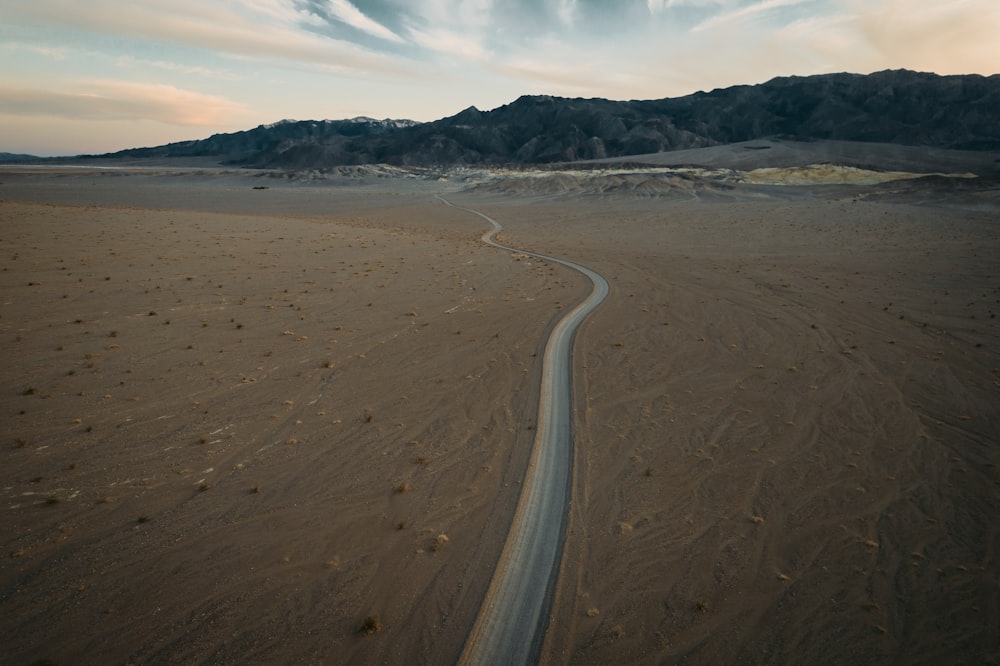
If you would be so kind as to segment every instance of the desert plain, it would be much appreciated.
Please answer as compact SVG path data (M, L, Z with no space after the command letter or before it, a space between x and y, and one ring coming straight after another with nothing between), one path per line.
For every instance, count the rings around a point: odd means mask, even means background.
M916 177L928 172L962 173L959 154L938 170L892 154L883 161L884 178L848 165L801 171L816 155L746 176L765 150L745 146L708 154L701 171L601 167L582 172L408 171L386 168L290 173L170 165L0 170L0 334L3 344L0 469L0 664L454 663L463 648L506 538L533 443L541 355L549 329L590 289L584 278L561 266L482 244L483 220L434 197L484 212L504 225L504 243L585 264L608 278L612 293L577 334L574 353L575 457L569 525L541 660L545 664L1000 664L1000 189L993 175Z

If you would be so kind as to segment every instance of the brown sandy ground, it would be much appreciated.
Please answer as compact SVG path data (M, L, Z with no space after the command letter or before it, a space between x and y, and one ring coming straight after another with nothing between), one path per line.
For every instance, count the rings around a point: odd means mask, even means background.
M265 216L4 201L0 206L0 333L3 341L0 548L0 664L23 664L46 658L56 663L446 663L457 658L498 555L526 462L537 390L537 351L559 308L583 294L583 283L550 267L480 245L481 223L422 194L420 198L369 196L363 215ZM169 194L117 179L118 198L140 200ZM337 198L331 192L253 192L243 185L237 197ZM187 198L185 207L241 207L220 186L217 198ZM370 614L378 614L381 632L366 639L358 632ZM88 185L67 198L115 196Z
M251 194L246 180L194 181L168 175L148 178L149 188L106 184L118 178L3 179L1 275L5 413L0 604L5 664L49 658L61 663L166 662L448 663L460 650L504 537L531 438L539 347L554 314L583 294L583 282L564 271L477 245L480 225L408 184L397 192L360 188L276 188ZM672 198L451 195L503 222L505 241L586 263L609 277L613 294L578 336L576 485L564 561L544 657L546 663L998 663L1000 608L998 330L1000 244L995 207L913 206L895 189L892 202L856 201L850 188L826 188L817 196L802 188L781 199L722 192L716 204ZM382 631L365 639L357 631L370 613L379 613ZM62 202L62 207L10 202L14 198ZM168 209L110 208L115 203Z
M548 663L845 664L1000 664L1000 324L1000 239L996 211L977 212L837 198L833 188L824 200L717 203L588 199L536 200L525 206L483 198L482 209L508 224L507 240L588 264L610 278L613 293L578 337L577 471L570 531L546 653Z

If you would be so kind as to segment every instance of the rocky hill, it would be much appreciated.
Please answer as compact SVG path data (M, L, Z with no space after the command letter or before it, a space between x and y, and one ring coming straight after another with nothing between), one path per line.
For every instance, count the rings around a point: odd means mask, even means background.
M339 148L345 143L368 138L417 125L414 121L358 117L345 120L284 120L240 132L217 134L206 139L177 142L155 147L124 150L101 157L138 158L216 157L226 162L233 163L251 162L264 155L284 155L286 160L295 155L302 155L302 166L310 166L321 158L328 164L350 164L356 162L340 159L343 152Z
M159 147L126 151L116 156L215 156L229 163L268 168L318 168L330 166L379 163L407 165L546 163L608 158L709 146L774 137L799 140L845 140L971 150L1000 150L1000 76L947 76L898 70L861 75L847 73L773 79L763 84L731 87L674 98L644 101L624 101L527 96L488 112L471 107L454 116L429 123L372 120L283 122L242 132Z

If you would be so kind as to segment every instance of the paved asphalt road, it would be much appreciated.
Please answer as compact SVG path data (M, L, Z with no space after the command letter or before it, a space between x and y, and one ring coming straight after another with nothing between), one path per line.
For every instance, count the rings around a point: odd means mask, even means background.
M608 282L598 273L572 262L504 245L494 239L502 228L495 220L476 210L456 206L440 196L442 202L483 218L493 227L481 239L490 245L563 265L587 276L594 285L591 294L561 319L551 333L544 352L537 429L529 468L513 522L492 582L460 659L462 665L499 664L535 664L543 641L557 575L565 532L568 503L571 497L573 448L572 371L572 352L574 336L580 324L608 296Z

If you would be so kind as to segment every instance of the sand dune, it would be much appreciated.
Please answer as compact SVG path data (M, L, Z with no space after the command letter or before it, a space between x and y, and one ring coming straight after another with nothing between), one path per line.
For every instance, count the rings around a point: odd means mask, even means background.
M582 193L576 175L533 190L516 183L457 193L466 177L345 179L340 185L241 173L159 173L1 174L0 194L4 367L0 589L4 663L177 663L448 663L458 657L504 540L531 444L540 346L554 319L587 290L581 279L553 265L482 246L480 221L431 198L439 190L502 221L505 242L589 264L610 279L612 295L577 337L577 462L574 504L544 663L995 663L1000 500L998 378L996 192L985 185L961 193L949 182L924 190L919 182L816 187L734 185L717 199L696 176L665 182L666 194L639 197L640 178L610 177ZM365 618L376 614L381 631L362 636Z

